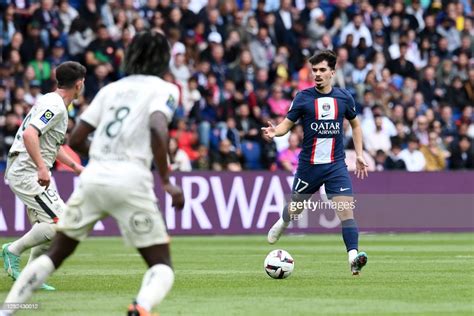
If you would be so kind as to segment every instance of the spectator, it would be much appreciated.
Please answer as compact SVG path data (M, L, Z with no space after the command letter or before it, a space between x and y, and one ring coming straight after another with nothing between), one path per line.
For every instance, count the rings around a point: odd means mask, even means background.
M452 110L451 106L447 105L446 105L441 108L440 118L441 116L442 130L442 135L445 137L453 137L455 136L457 132L457 128L454 123L453 117Z
M275 24L276 35L278 40L278 44L286 45L290 47L294 47L297 43L295 34L294 30L295 22L292 13L293 8L291 0L280 0L280 8L275 14L276 19Z
M270 65L271 61L272 61L276 54L276 49L269 36L268 35L268 29L264 27L258 29L258 33L255 39L250 42L249 47L253 60L255 64L258 68L268 69Z
M310 65L306 61L315 49L335 49L339 57L335 72L335 85L348 89L356 101L365 136L370 138L382 132L390 137L393 151L407 146L407 135L416 134L422 144L429 145L428 133L432 131L439 135L438 146L445 151L453 149L463 136L474 137L474 125L469 109L474 103L474 78L472 46L474 36L468 0L458 4L438 1L432 7L425 1L393 2L389 7L386 3L365 1L353 4L346 1L256 1L244 0L236 4L226 1L182 1L175 5L171 0L78 1L70 2L66 0L17 1L5 6L0 24L2 44L0 71L0 126L5 123L5 113L14 112L21 120L34 103L37 96L54 88L54 66L68 58L86 64L89 70L85 96L67 108L73 118L84 109L99 87L124 76L120 66L123 55L135 33L149 28L166 34L173 48L173 63L164 78L179 85L182 92L175 118L184 122L183 138L178 138L178 146L203 165L203 155L213 156L219 147L220 131L233 119L241 141L241 168L257 168L276 169L276 147L281 151L288 146L288 138L277 139L277 143L261 142L259 127L269 120L276 122L283 118L296 92L314 84ZM394 156L391 151L387 157L375 149L369 149L377 159L377 170L385 169ZM382 130L378 132L375 121L377 116L382 116ZM207 150L196 151L198 145L205 145Z
M177 128L170 131L170 137L175 138L178 143L178 148L182 149L188 156L191 160L195 160L198 156L198 154L194 147L197 143L198 139L196 132L192 131L193 130L188 130L185 119L179 119L177 122Z
M79 13L78 12L74 7L69 4L69 0L60 0L58 5L59 9L58 14L59 12L59 17L63 26L63 33L67 34L70 30L71 25L74 19L76 19Z
M450 169L456 170L461 169L474 169L474 156L473 152L472 141L466 136L461 136L458 142L453 143L450 150L451 154L449 161Z
M391 151L385 161L384 168L384 170L407 170L406 164L400 155L402 151L402 150L401 146L397 143L393 142L392 145Z
M118 70L117 66L117 62L122 58L123 52L117 48L116 44L110 39L110 36L106 26L102 23L97 30L97 39L91 42L87 48L85 54L85 63L89 70L93 70L95 66L101 64L105 64L109 72L112 73L116 72Z
M26 93L25 96L25 100L29 105L33 106L36 102L37 98L43 95L41 92L41 85L40 81L36 80L33 80L29 82L29 93Z
M345 150L345 156L346 154L345 162L348 168L348 172L349 170L351 172L356 170L356 164L357 156L356 152L354 148L354 144L352 138L349 141ZM370 171L375 171L375 163L373 158L365 149L363 152L363 157L367 164L368 165L367 170Z
M260 142L262 140L260 136L260 129L262 126L262 124L259 124L250 114L249 106L245 103L240 105L238 109L237 124L237 129L239 132L241 140L248 140Z
M428 145L421 146L420 152L424 155L426 162L425 171L440 171L445 169L446 165L446 161L447 155L439 145L438 142L439 135L435 132L429 132L429 141Z
M384 171L387 159L387 153L382 150L377 150L375 157L375 170L378 171Z
M349 23L342 29L340 37L341 37L341 42L346 42L347 37L349 34L353 35L353 39L352 44L353 47L357 47L361 38L365 38L366 44L368 47L372 46L372 37L370 32L366 25L364 24L362 15L360 13L356 13L353 17L352 22Z
M20 49L21 58L23 62L27 63L33 60L38 49L39 48L44 46L41 40L40 35L41 29L39 23L34 21L28 25L27 30L27 34L22 43Z
M0 117L4 116L8 112L12 110L12 108L11 103L9 98L7 98L7 88L4 83L0 83ZM0 125L2 125L1 123L0 121Z
M243 170L242 169L239 159L236 153L231 150L232 146L231 142L227 139L222 139L219 144L219 150L213 153L211 157L212 165L212 170L217 171L231 171L235 172Z
M459 32L454 25L455 23L452 19L447 16L445 17L444 17L441 24L437 26L436 30L443 38L447 39L447 48L449 52L453 52L461 46L461 40Z
M342 88L349 89L353 88L352 73L354 69L354 65L348 60L349 57L347 48L343 47L340 47L337 52L338 52L338 56L336 69L335 76L336 85Z
M416 69L412 63L406 59L407 49L408 51L408 45L405 41L399 44L400 48L400 57L396 59L390 61L387 66L389 70L390 70L392 74L398 74L403 77L407 77L417 79L417 73Z
M240 55L236 61L237 62L231 65L228 70L227 77L232 80L235 84L238 90L243 91L245 88L245 82L249 81L253 82L256 70L254 66L252 57L251 52L247 49L243 49L240 53Z
M210 170L211 166L211 163L209 159L209 151L208 146L203 145L199 145L198 150L198 158L192 162L192 166L193 170Z
M278 153L278 157L277 160L281 169L291 172L294 174L296 171L298 164L298 157L301 151L301 147L299 145L300 142L297 134L291 133L288 141L289 147Z
M408 140L408 147L400 152L399 156L405 163L407 171L413 172L425 170L426 165L426 161L423 154L418 150L419 146L419 140L415 135L411 135Z
M460 77L456 76L448 87L446 93L446 100L449 105L454 108L457 113L461 112L463 108L469 104L468 96L464 88L463 83Z
M92 30L86 23L82 18L78 17L72 21L69 32L68 41L68 46L69 54L72 60L84 63L84 59L83 55L86 49L89 45L95 38L94 34Z
M6 46L9 45L16 31L16 28L14 20L14 6L12 5L8 5L5 9L3 13L4 13L4 15L2 19L0 19L0 34L3 34L0 38L1 43L2 46Z
M94 0L85 0L79 9L79 16L85 21L87 25L91 26L92 29L95 29L99 20L100 20L101 16L100 8L97 5L96 1Z
M39 8L33 13L32 20L38 23L41 30L41 38L45 47L49 47L51 43L53 43L61 38L62 33L64 30L64 26L60 18L58 8L54 4L54 0L42 0L40 8Z
M291 101L284 96L283 88L282 87L278 85L274 85L272 89L272 93L268 100L268 103L270 107L272 114L280 116L286 116L287 113L290 106Z
M105 63L99 64L95 67L94 72L87 75L87 79L85 81L85 86L84 97L89 104L100 89L110 83L110 80L108 79L109 73L109 69Z
M424 71L424 77L420 84L419 89L422 94L423 94L425 101L429 107L436 105L438 101L441 97L443 93L439 85L436 81L435 76L435 71L433 67L428 66Z
M59 40L54 43L51 51L51 55L48 59L48 61L51 65L51 67L55 69L58 65L68 60L67 55L66 57L65 51L64 44L60 41Z
M310 15L310 19L307 25L307 29L308 35L313 42L320 41L324 34L327 34L329 30L326 28L325 24L326 18L324 13L321 8L315 8L311 10ZM333 30L331 38L336 34Z
M169 168L173 171L191 171L192 167L191 168L191 163L188 156L187 155L184 151L178 148L178 143L176 139L174 138L170 138L169 143Z
M238 153L240 152L241 141L240 134L237 128L236 127L236 122L234 117L228 117L225 126L224 124L220 130L220 135L219 139L222 140L226 139L230 141L231 145L231 151Z
M365 136L364 142L366 150L368 151L370 155L374 156L378 150L382 150L386 153L388 153L391 147L391 143L390 138L387 133L383 131L383 120L382 116L378 115L374 117L375 124L375 128L376 127L374 132L366 135Z
M0 125L0 144L2 145L0 148L0 160L6 160L6 157L10 148L13 143L15 136L20 125L21 120L15 112L12 111L5 114L5 122L3 126Z
M429 144L428 125L428 121L426 117L427 116L421 115L417 117L417 118L414 130L414 132L419 141L421 145L426 146Z

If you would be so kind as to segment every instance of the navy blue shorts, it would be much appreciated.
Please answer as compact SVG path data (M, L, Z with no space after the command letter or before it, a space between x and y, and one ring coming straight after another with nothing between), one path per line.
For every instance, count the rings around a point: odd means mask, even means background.
M292 190L293 194L313 195L324 183L327 197L331 198L338 195L343 196L352 196L352 184L347 167L344 161L326 164L299 164L294 180Z

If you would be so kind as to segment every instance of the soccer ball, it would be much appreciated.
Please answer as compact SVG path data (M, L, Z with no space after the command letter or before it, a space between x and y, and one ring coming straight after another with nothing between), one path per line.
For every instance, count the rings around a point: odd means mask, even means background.
M265 259L264 263L264 267L265 271L271 278L278 279L283 279L289 277L292 273L294 269L294 261L291 255L285 250L278 249L270 252Z

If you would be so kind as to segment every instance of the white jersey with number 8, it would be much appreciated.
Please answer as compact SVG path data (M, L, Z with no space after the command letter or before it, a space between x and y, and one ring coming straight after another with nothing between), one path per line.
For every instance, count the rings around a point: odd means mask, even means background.
M90 160L89 164L81 178L87 178L87 181L97 183L110 183L116 179L118 181L124 177L143 181L144 176L151 180L152 176L150 171L153 155L151 148L150 115L154 112L158 111L162 112L170 124L178 103L179 93L177 86L167 82L158 77L142 75L134 75L122 79L101 89L94 99L89 107L81 116L81 120L96 128L89 152Z

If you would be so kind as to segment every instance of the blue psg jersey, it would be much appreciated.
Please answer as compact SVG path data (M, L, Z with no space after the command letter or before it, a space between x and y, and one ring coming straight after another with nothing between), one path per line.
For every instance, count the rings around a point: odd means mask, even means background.
M300 163L319 164L326 164L345 160L345 155L343 141L343 122L344 118L351 120L356 117L356 112L354 99L346 90L335 87L334 86L329 94L323 94L318 92L312 87L297 93L286 117L295 123L300 119L304 132L303 147L299 157Z

